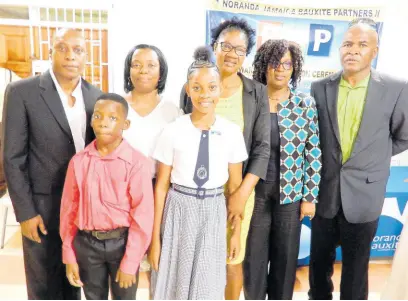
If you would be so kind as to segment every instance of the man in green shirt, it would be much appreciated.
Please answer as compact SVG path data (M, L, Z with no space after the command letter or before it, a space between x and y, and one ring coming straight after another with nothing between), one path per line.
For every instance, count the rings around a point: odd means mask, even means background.
M319 117L321 150L323 163L320 187L319 202L316 207L316 214L312 221L312 233L309 277L310 283L309 295L311 299L332 299L333 285L331 278L336 254L335 248L340 244L342 251L342 272L340 292L340 299L368 299L368 267L371 244L377 230L378 220L382 210L386 185L388 179L391 156L408 149L408 86L406 81L396 79L371 69L371 65L378 52L378 36L375 22L369 19L359 19L352 22L345 35L340 49L341 71L324 79L314 82L311 88L311 94L315 98Z
M341 148L343 157L342 163L344 164L350 157L353 146L360 126L363 113L368 84L370 77L370 73L366 78L355 85L354 87L342 77L339 84L338 99L337 109Z

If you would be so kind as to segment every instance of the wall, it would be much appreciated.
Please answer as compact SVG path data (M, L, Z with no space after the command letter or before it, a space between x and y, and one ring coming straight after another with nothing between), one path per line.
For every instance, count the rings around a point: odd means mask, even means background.
M201 0L188 0L166 1L149 0L142 3L138 1L126 3L122 2L114 4L110 26L110 52L114 56L109 58L112 64L114 74L113 85L115 92L123 92L123 69L125 57L132 46L142 43L152 44L160 48L166 57L169 65L169 74L164 98L178 103L180 90L186 78L187 68L192 61L192 57L195 47L205 44L205 3Z

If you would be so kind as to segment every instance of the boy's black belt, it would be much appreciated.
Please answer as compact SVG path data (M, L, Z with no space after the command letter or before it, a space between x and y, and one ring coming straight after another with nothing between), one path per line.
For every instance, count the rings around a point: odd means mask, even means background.
M103 240L114 239L119 238L123 236L128 232L128 228L124 228L126 227L122 228L119 228L107 231L86 230L80 230L80 232L82 232L92 236L98 239L99 240Z

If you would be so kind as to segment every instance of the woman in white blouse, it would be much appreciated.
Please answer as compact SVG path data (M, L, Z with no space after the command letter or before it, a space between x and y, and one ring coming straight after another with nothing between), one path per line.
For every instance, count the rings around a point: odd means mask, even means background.
M168 66L165 58L163 54L157 47L151 45L141 44L132 48L129 52L125 60L124 77L124 89L127 94L124 98L128 101L129 107L128 118L131 122L130 128L122 134L128 142L133 147L151 159L153 180L155 183L156 169L156 162L152 157L152 153L155 147L157 139L164 127L183 113L175 104L161 100L161 94L165 88L168 71ZM150 267L145 257L139 270L144 271L149 271Z
M157 139L163 128L183 113L175 104L161 100L161 95L165 88L168 71L168 66L165 58L163 54L157 47L151 45L141 44L132 48L129 52L125 60L124 77L124 88L126 93L129 93L125 97L129 104L129 109L128 118L131 122L130 128L124 132L125 139L136 149L146 156L150 158L154 149ZM152 159L153 178L155 178L156 170L156 162Z

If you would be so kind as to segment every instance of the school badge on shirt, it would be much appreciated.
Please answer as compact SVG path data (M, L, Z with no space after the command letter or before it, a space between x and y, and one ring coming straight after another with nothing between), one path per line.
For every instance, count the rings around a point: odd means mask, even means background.
M202 180L207 178L208 173L206 167L205 169L204 165L201 165L199 169L198 167L197 173L197 177Z

